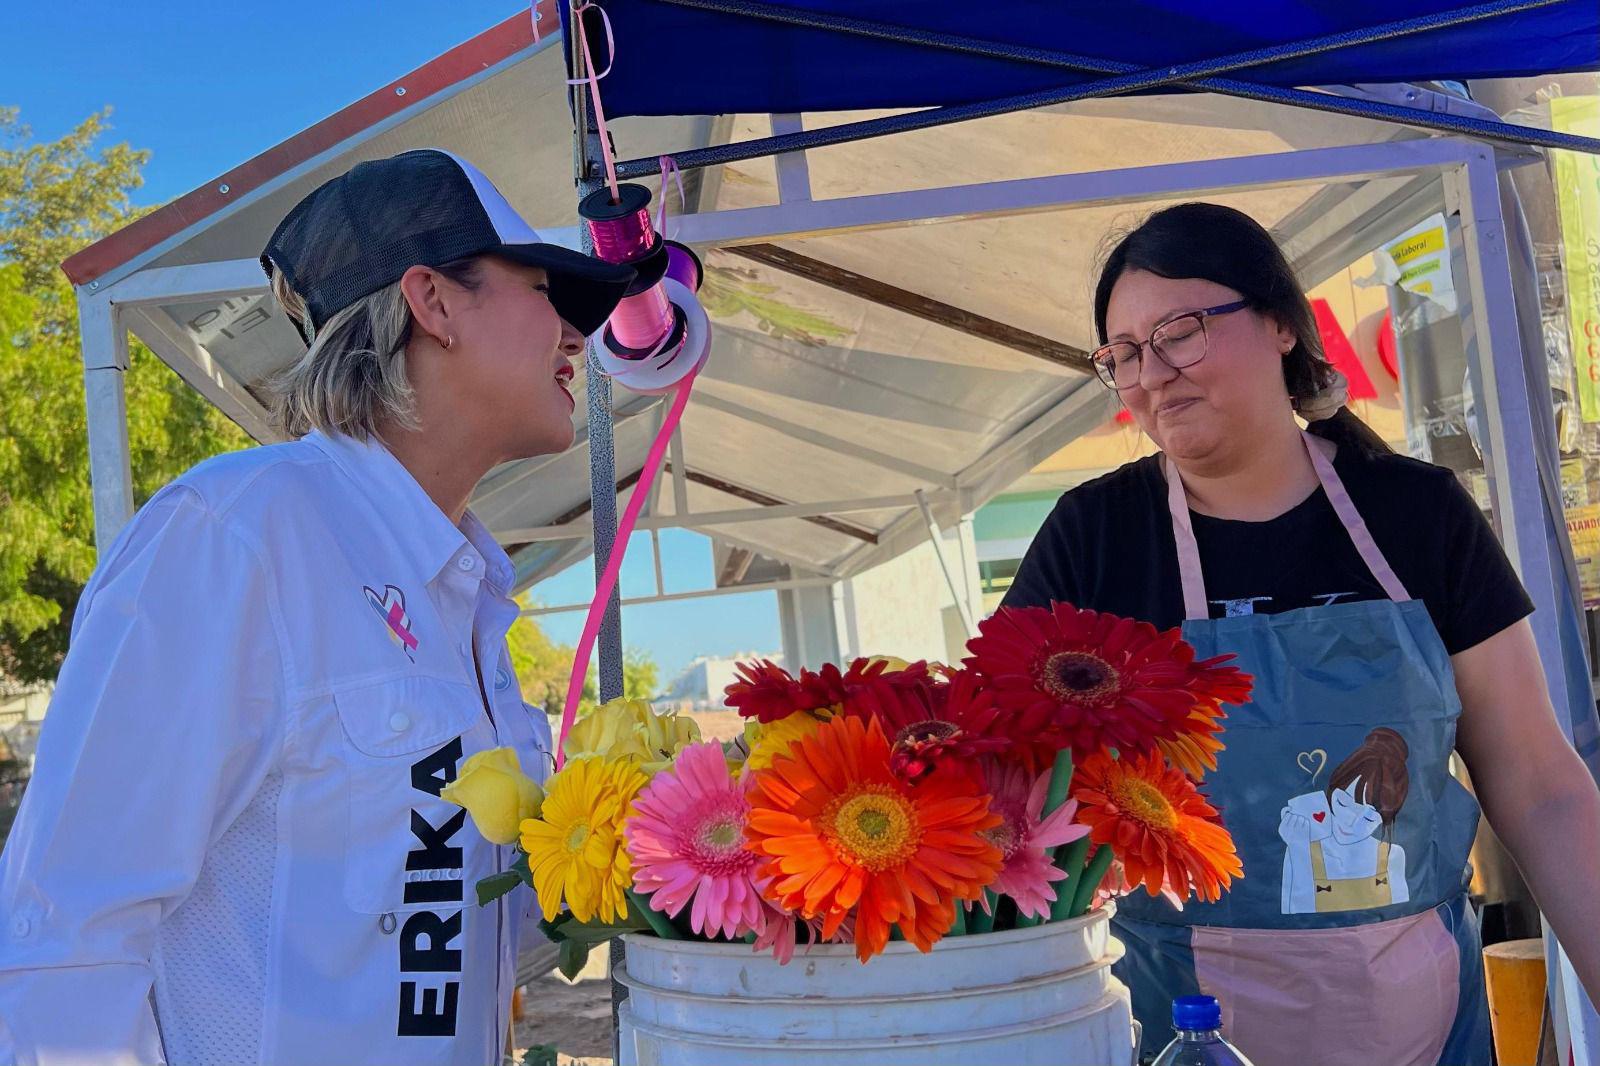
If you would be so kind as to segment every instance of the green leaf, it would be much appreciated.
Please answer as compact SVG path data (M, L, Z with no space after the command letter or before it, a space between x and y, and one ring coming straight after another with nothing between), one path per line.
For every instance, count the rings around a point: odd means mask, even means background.
M523 883L522 877L512 869L480 879L476 884L478 904L481 907L507 894Z
M563 940L558 947L558 970L570 981L576 981L587 961L588 956L594 944L576 940Z
M520 1061L520 1066L557 1066L558 1062L556 1046L543 1044L530 1046L524 1053Z

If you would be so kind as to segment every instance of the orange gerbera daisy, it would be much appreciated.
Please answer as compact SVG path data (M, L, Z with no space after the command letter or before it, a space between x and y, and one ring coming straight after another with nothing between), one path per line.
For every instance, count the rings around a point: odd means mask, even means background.
M1128 886L1143 884L1150 896L1160 895L1165 888L1184 900L1192 893L1207 902L1215 902L1232 881L1244 873L1233 842L1215 810L1184 773L1167 767L1158 752L1115 759L1103 752L1089 757L1075 769L1071 793L1079 804L1077 820L1090 827L1090 840L1097 845L1109 845L1123 866Z
M1251 677L1226 664L1230 656L1196 662L1193 647L1181 639L1178 629L1162 633L1146 623L1056 603L1050 608L1002 608L979 625L980 635L968 643L973 656L966 661L989 685L997 707L1013 720L1008 729L1013 735L1037 737L1035 762L1044 762L1054 755L1048 748L1070 747L1078 761L1105 748L1142 753L1164 743L1180 766L1198 771L1215 766L1217 719L1223 716L1222 702L1243 703L1251 689Z
M940 767L914 787L901 780L891 769L891 747L879 721L840 716L796 743L768 769L753 773L747 834L751 849L767 858L757 875L772 878L765 891L769 899L804 919L822 918L821 937L831 938L848 916L856 916L856 954L862 962L882 951L896 923L907 940L926 953L950 929L957 901L975 901L1000 872L1003 854L982 833L1001 824L978 777L962 768Z

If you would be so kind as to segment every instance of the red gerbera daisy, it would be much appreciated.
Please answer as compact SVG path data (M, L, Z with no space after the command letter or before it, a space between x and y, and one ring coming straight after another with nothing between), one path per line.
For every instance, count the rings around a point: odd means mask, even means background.
M926 682L929 670L924 662L913 663L901 670L891 670L888 661L857 658L844 673L831 662L815 672L802 669L798 678L769 660L735 665L739 680L725 688L725 702L744 716L765 723L781 719L797 711L839 711L861 692L881 685L915 687Z
M845 706L844 714L865 719L877 718L892 746L891 764L896 774L911 784L923 778L946 760L969 761L982 754L1001 751L1011 747L1012 739L999 729L999 718L992 697L973 673L965 671L952 674L950 683L940 683L924 673L919 683L891 683L860 687Z
M1191 737L1188 742L1164 745L1175 750L1186 770L1215 765L1215 719L1222 716L1221 703L1246 700L1252 680L1236 668L1224 665L1232 656L1196 662L1194 651L1176 629L1163 633L1146 623L1056 603L1052 608L1002 608L979 625L980 635L969 642L970 658L965 662L988 683L1013 735L1036 738L1034 759L1043 762L1051 748L1070 747L1078 760L1107 748L1136 753Z

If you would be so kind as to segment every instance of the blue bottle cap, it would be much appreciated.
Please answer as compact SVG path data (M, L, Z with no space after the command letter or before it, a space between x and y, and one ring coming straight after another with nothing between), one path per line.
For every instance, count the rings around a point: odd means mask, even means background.
M1214 997L1203 995L1181 997L1173 1001L1172 1018L1174 1027L1179 1030L1192 1031L1209 1031L1221 1029L1221 1011L1219 1003Z

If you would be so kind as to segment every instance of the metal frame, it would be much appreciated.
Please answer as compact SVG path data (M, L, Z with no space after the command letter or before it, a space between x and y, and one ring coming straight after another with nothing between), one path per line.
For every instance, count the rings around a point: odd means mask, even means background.
M787 163L786 202L772 207L679 216L679 239L702 244L747 243L989 215L1000 215L1259 187L1440 174L1459 206L1466 249L1487 455L1495 472L1495 502L1509 552L1538 608L1533 620L1553 700L1562 705L1583 695L1569 691L1560 661L1559 600L1544 524L1548 518L1536 456L1546 443L1537 437L1519 337L1498 171L1503 164L1523 162L1475 141L1441 138L1362 145L815 201ZM261 292L265 286L253 259L139 271L134 264L119 278L79 288L97 538L108 546L132 510L122 375L127 365L126 331L131 327L212 401L241 421L262 417L258 403L212 364L208 353L161 326L157 304L185 297ZM952 526L990 495L1108 413L1115 400L1088 379L1064 390L1033 422L985 457L935 488L928 505L937 522ZM615 531L615 475L611 452L612 411L607 380L595 372L589 390L591 472L596 490L591 523L597 565L602 565ZM925 540L928 524L914 499L872 545L864 545L835 564L833 574L770 585L794 590L828 584L848 601L848 576ZM1572 1038L1572 1061L1584 1066L1600 1065L1600 1025L1558 949L1553 955L1552 984ZM649 517L650 528L743 522L755 517L749 509L696 515L689 511L681 480L677 478L674 515ZM602 694L620 692L620 598L613 598L601 651ZM791 424L778 430L869 462L882 457ZM634 602L662 602L744 590L737 588L650 596ZM674 447L673 468L685 470L680 447ZM822 507L854 507L863 501L831 501Z
M943 33L921 31L858 19L746 0L664 0L672 4L754 19L1056 68L1107 74L1105 79L969 104L935 107L889 117L852 122L813 131L802 131L683 152L672 157L681 168L688 169L831 145L1082 100L1167 88L1198 89L1256 100L1351 115L1517 145L1534 145L1600 153L1600 140L1520 127L1494 119L1450 114L1441 117L1413 108L1369 99L1341 100L1316 93L1215 77L1219 74L1488 19L1548 5L1556 0L1498 0L1421 17L1169 67L1143 69L1130 64ZM659 172L659 158L620 161L615 168L619 178L629 179Z

